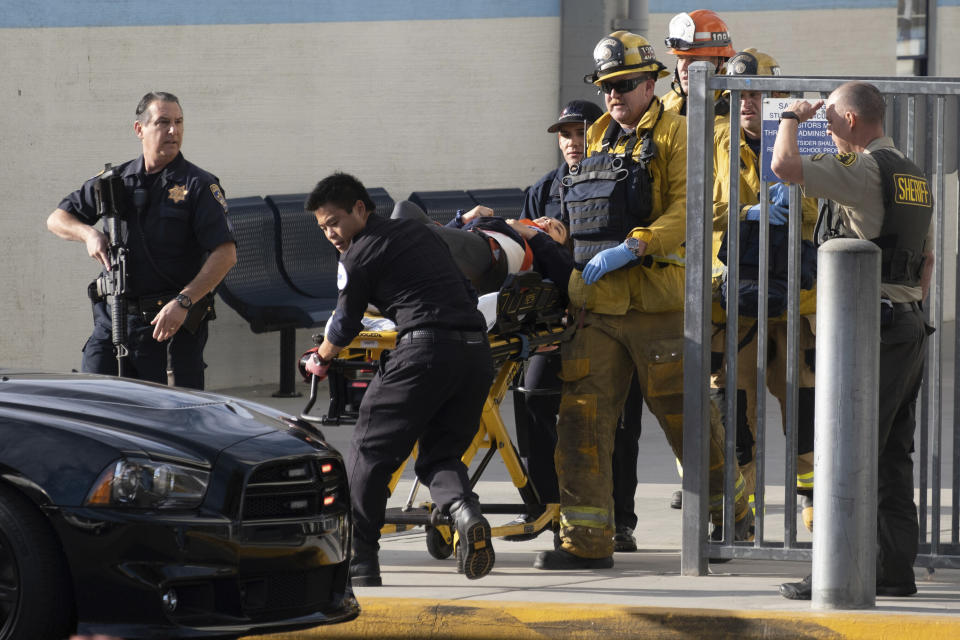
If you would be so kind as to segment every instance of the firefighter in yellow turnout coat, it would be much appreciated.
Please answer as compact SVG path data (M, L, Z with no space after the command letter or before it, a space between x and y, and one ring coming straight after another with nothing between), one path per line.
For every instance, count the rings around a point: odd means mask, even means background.
M800 318L798 340L799 361L797 489L803 506L803 521L808 528L812 528L813 455L815 323L816 289L807 289L800 292ZM753 503L755 488L755 447L757 423L757 354L758 338L756 318L741 314L739 321L737 381L738 396L737 455L749 499ZM756 217L762 184L759 173L759 153L762 123L762 94L756 91L742 91L739 121L741 127L739 188L740 220ZM780 403L781 415L786 416L787 322L785 314L768 320L766 386ZM716 129L714 161L714 222L715 238L727 230L730 171L730 125L726 123ZM727 75L780 75L780 67L772 56L749 47L727 62ZM816 198L802 198L801 239L812 241L818 213ZM770 224L786 225L782 207L770 204ZM725 330L722 324L717 326L713 342L713 352L723 352ZM715 384L723 389L726 384L722 371ZM746 248L740 246L741 256Z
M577 266L569 281L569 297L579 326L571 342L562 347L562 378L564 382L560 411L556 459L561 498L561 549L540 553L534 566L541 569L612 568L614 522L609 461L617 417L634 371L651 411L656 416L678 458L682 458L682 367L684 287L683 249L686 200L686 120L665 110L653 93L656 79L668 74L646 39L620 30L601 40L594 52L596 71L586 78L602 88L608 110L588 131L588 156L568 178L564 200L569 216ZM710 462L711 518L718 524L722 515L723 452L719 412L713 412ZM735 512L742 529L748 528L752 518L740 480Z

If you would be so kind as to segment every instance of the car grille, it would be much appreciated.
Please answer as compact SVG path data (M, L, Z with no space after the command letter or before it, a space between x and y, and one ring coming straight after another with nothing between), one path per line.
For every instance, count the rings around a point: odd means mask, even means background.
M179 605L171 617L183 625L210 625L213 618L232 617L234 621L245 618L261 623L312 614L317 611L330 610L337 596L335 592L342 591L347 567L344 562L298 571L288 571L241 579L227 578L197 582L179 583L175 585Z
M254 470L248 481L243 501L242 518L245 522L261 520L296 519L316 517L346 505L346 486L344 469L339 461L333 458L300 458L291 460L274 461L261 465Z

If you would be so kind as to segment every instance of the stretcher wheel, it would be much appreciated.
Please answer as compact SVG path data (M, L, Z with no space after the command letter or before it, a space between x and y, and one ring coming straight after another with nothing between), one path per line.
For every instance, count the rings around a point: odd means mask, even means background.
M443 534L435 527L429 525L425 527L427 550L432 557L442 560L450 557L454 550L452 541L448 542L445 540Z

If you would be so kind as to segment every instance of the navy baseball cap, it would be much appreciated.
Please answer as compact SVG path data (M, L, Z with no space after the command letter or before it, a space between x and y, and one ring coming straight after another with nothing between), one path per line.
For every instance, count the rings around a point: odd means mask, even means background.
M603 114L603 110L593 102L582 100L573 100L564 106L557 121L546 130L552 133L558 131L563 124L572 123L585 123L589 125L599 118Z

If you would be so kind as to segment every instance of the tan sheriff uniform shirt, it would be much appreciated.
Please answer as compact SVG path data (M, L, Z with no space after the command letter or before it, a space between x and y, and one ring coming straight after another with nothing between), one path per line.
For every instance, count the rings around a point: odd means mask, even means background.
M882 226L884 213L882 180L877 162L869 153L878 149L893 149L902 156L890 137L881 137L872 141L863 153L823 154L801 157L803 172L803 191L807 197L832 199L838 205L836 209L847 233L852 232L853 237L870 240L879 236ZM881 283L881 296L894 302L905 302L920 301L922 296L921 288ZM928 251L933 249L933 223L928 228L925 246Z

